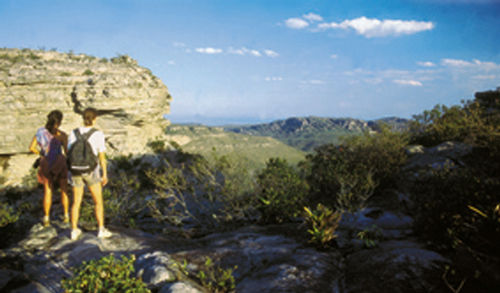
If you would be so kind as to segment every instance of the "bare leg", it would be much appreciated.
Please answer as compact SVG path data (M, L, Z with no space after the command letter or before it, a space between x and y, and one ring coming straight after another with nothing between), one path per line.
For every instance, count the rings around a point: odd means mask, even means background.
M46 182L44 184L44 198L43 202L44 212L46 218L50 218L50 212L52 201L52 191L50 181L49 183L47 179Z
M61 198L61 202L63 207L64 215L65 219L68 214L69 208L69 200L67 192L67 185L65 181L68 179L61 179L60 182Z
M88 187L92 196L95 206L95 214L96 220L98 224L99 229L103 228L104 226L104 211L102 193L102 188L101 183L98 183Z
M73 187L73 194L74 196L73 203L71 211L71 223L72 229L77 229L78 225L79 216L81 203L82 201L84 191L84 187L82 186L80 187Z

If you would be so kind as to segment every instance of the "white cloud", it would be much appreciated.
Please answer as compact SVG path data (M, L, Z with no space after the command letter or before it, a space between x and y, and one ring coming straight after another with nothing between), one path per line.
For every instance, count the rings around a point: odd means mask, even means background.
M434 67L437 65L432 62L426 61L425 62L421 61L416 63L418 64L417 65L424 67Z
M424 85L421 82L413 80L394 80L394 83L402 85L417 86L418 86L420 87Z
M264 49L264 53L266 56L274 58L274 57L278 57L279 55L278 53L272 50L267 50L269 49L265 50Z
M412 20L408 21L402 20L394 20L388 19L384 20L374 19L370 19L363 16L363 17L350 20L345 20L340 23L333 22L329 23L322 23L318 25L318 29L354 29L359 34L368 38L406 35L413 34L423 31L434 29L434 24L431 22L416 21Z
M279 76L277 77L267 77L266 76L265 81L271 82L269 81L282 81L283 79L283 78Z
M170 60L166 63L169 65L175 65L176 64L174 60Z
M303 15L303 18L310 21L310 22L319 21L323 21L323 19L320 15L313 13L310 13Z
M312 80L305 80L300 82L303 84L318 85L322 85L326 83L322 80L318 80L314 79Z
M235 49L231 47L228 49L228 53L232 54L241 55L245 55L245 51L244 49L246 48L239 49Z
M302 29L310 25L309 24L307 21L306 21L300 18L290 18L285 21L285 25L290 28L295 29Z
M493 62L485 62L475 59L471 62L463 60L457 59L442 59L441 64L445 66L451 67L466 68L475 68L485 70L496 70L500 69L500 64L497 64Z
M196 48L195 51L199 53L206 54L217 54L222 53L222 49L208 47L206 48Z
M238 55L244 56L247 55L251 55L257 57L261 57L263 53L258 50L253 49L249 49L245 47L239 48L241 49L236 49L232 47L230 47L227 51L228 53ZM269 57L276 57L280 55L274 51L267 49L268 50L264 50L264 54Z
M257 50L250 50L249 53L254 56L259 57L263 55Z
M490 80L498 78L495 76L497 75L479 75L471 77L478 80Z
M173 42L173 46L176 47L183 48L181 47L186 47L186 44L181 42Z
M334 54L330 55L330 58L333 59L337 59L338 57L338 55L337 54Z

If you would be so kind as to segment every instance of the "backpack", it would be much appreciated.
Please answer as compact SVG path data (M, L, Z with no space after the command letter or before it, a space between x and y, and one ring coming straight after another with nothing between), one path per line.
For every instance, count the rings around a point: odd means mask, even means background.
M88 141L91 135L97 131L97 130L93 128L86 133L82 135L79 130L80 129L75 129L74 132L76 136L76 140L71 146L68 152L68 167L72 174L77 175L91 172L97 167L98 161L97 157L94 153L90 144Z

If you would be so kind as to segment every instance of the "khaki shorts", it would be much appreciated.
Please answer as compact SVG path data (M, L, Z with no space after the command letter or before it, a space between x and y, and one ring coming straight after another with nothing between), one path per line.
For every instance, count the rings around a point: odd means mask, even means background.
M102 180L99 170L100 169L97 169L90 173L86 173L79 175L72 175L71 173L70 180L69 179L70 183L73 187L82 187L86 184L87 186L91 186L96 184L100 184Z

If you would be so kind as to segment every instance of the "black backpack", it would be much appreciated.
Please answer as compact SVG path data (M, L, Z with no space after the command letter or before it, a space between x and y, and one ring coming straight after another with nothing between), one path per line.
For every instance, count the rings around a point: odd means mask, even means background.
M72 174L77 175L88 173L92 172L96 167L98 163L97 156L93 152L92 148L88 140L92 134L96 132L96 129L93 128L86 133L82 135L79 130L80 129L75 129L74 132L76 136L76 140L71 146L68 152L68 167Z

